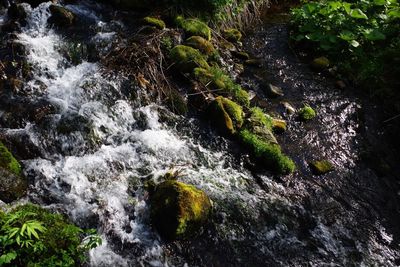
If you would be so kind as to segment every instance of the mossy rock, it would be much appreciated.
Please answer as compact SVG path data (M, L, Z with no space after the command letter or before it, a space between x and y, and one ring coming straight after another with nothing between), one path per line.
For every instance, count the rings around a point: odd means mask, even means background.
M239 42L241 40L242 36L242 33L237 29L231 28L223 31L223 37L227 40L231 42Z
M186 45L194 48L197 49L204 54L208 56L210 56L216 53L216 51L214 47L210 41L208 41L202 37L200 36L193 36L189 38L188 38L185 43Z
M249 60L245 60L244 63L245 65L259 68L263 66L262 65L263 61L259 59L247 59Z
M188 46L182 45L176 45L170 52L170 56L171 60L175 62L175 67L180 71L184 73L192 73L196 67L200 67L206 69L210 68L203 55L198 50Z
M211 30L206 23L203 22L198 19L185 19L181 16L177 16L176 21L177 25L182 28L187 36L200 36L204 38L209 41L211 40Z
M16 175L15 173L11 172L6 169L0 167L0 200L1 200L6 203L10 203L24 196L26 193L28 185L26 178L21 175Z
M272 119L272 127L274 131L274 132L281 133L285 131L286 131L287 127L287 124L285 120L277 119L273 118L275 119Z
M312 171L315 175L322 175L327 173L333 171L334 168L332 163L326 160L322 160L318 161L313 161L309 163L309 165Z
M174 180L168 180L156 186L154 193L152 193L150 197L151 213L150 211L152 223L162 237L168 240L186 239L195 235L199 229L207 220L210 214L212 205L208 196L202 191L197 189L193 186Z
M260 127L265 127L269 130L271 131L272 129L272 119L269 115L265 114L261 108L257 107L254 107L250 109L249 118L247 119L247 123L246 127L251 129L257 126Z
M246 91L239 85L234 82L223 70L218 67L212 67L208 69L195 69L194 74L195 78L200 81L204 84L212 86L216 89L220 89L221 93L225 93L230 95L237 103L243 106L248 107L250 104L250 97L247 91Z
M243 118L244 114L241 106L236 103L235 102L221 96L219 96L210 104L210 113L209 111L210 116L219 129L220 129L227 133L232 134L236 133L236 131L242 127L243 123Z
M20 163L16 160L9 150L5 147L3 143L0 142L0 168L2 168L16 175L21 175L21 167Z
M160 19L154 17L150 17L148 16L143 19L144 24L155 27L161 30L165 29L166 27L166 25L164 21Z
M51 17L49 18L49 22L56 25L60 27L70 27L68 26L74 25L73 24L75 20L75 15L69 10L63 7L55 5L51 5L50 7Z
M330 66L330 62L328 58L324 57L318 57L313 60L311 64L311 67L316 70L322 70L326 69Z
M261 138L256 134L246 129L241 131L239 136L242 141L252 152L252 153L260 163L262 166L278 174L286 174L291 173L296 169L294 162L290 158L283 154L279 145L272 143L267 142Z
M316 118L316 114L315 110L308 105L305 105L304 107L299 110L299 117L301 120L306 121L313 119L315 116Z

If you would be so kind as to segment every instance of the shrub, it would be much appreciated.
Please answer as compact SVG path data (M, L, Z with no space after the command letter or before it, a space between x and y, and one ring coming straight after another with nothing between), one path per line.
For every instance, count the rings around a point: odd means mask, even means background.
M9 264L13 266L76 266L82 264L85 260L85 253L90 249L95 247L101 243L101 239L96 235L89 235L85 242L82 242L85 232L78 227L69 223L60 214L53 214L35 205L27 204L18 207L6 213L2 213L0 217L1 226L0 231L0 244L1 248L0 265Z

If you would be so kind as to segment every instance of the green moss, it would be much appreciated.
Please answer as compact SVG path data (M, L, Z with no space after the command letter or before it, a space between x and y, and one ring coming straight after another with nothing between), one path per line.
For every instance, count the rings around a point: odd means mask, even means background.
M157 28L161 30L163 30L166 26L165 22L160 19L152 17L145 17L143 20L145 24L156 27Z
M215 49L211 42L209 41L208 41L202 37L198 36L193 36L189 38L188 38L185 43L186 45L194 48L197 49L204 54L208 56L210 56L216 53Z
M16 160L9 150L5 147L3 143L0 142L0 167L4 168L14 174L19 175L21 174L21 167L20 163Z
M254 107L250 109L250 115L248 120L249 126L247 127L253 128L254 126L258 126L265 127L269 130L272 130L272 118L268 115L265 114L261 108L257 107Z
M314 59L311 64L311 65L314 69L321 70L328 68L330 65L330 61L325 57L321 57Z
M299 110L299 116L301 120L306 121L313 119L316 115L316 113L309 105L305 105L304 107Z
M237 84L222 70L218 67L211 67L206 70L195 69L194 74L195 78L203 83L203 84L211 86L221 90L221 93L225 93L230 95L236 102L243 106L249 107L250 103L250 99L248 93L241 86Z
M273 118L275 119L272 119L272 127L274 131L274 132L281 133L285 131L286 131L287 127L287 124L285 120L277 119Z
M224 30L223 34L224 38L231 42L236 42L240 41L242 37L242 33L239 30L231 28L229 29Z
M262 161L262 164L273 171L279 174L287 174L293 172L295 169L295 165L293 161L285 155L282 152L279 146L280 145L268 143L264 141L256 135L247 130L242 130L240 133L240 137L243 143L248 146L258 160Z
M198 50L188 46L180 45L176 45L170 52L170 57L175 63L175 65L179 71L186 73L192 73L193 70L197 67L199 67L207 69L210 67L204 57Z
M248 53L243 51L232 51L231 54L235 57L242 60L249 60L250 58L250 57Z
M309 163L310 167L314 174L319 175L321 175L329 172L333 170L333 164L330 162L326 160L323 160L319 161L313 161Z
M220 96L215 99L211 105L211 109L210 116L215 122L219 128L224 130L233 135L237 130L241 128L243 124L243 118L244 114L241 106L234 102L226 98Z
M207 220L211 210L211 202L207 195L202 191L197 189L193 186L182 183L175 180L169 180L162 183L157 186L154 193L150 196L151 214L151 219L153 224L160 234L163 237L169 240L180 239L184 239L194 235L196 232Z
M211 40L211 30L206 23L203 22L197 19L185 19L181 16L177 16L176 21L177 25L183 29L188 36L200 36L204 38L209 41Z

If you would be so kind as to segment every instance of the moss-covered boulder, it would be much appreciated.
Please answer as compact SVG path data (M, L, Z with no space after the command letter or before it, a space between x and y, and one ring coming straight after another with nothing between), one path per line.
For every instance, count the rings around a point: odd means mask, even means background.
M315 161L309 162L309 165L312 171L315 175L322 175L327 173L333 171L334 168L332 163L327 160L322 160L318 161Z
M330 66L330 62L328 58L324 57L318 57L313 60L311 64L311 67L316 70L322 70L326 69Z
M18 162L7 148L1 141L0 144L0 168L2 168L16 175L20 175L21 173L21 166L19 162Z
M250 112L246 121L246 123L245 127L252 133L258 136L258 138L264 142L271 144L275 144L278 145L278 143L272 131L272 118L264 113L261 108L257 107L250 108Z
M312 119L317 116L315 110L308 105L305 105L304 107L299 110L299 118L303 121L307 121Z
M75 15L69 10L63 7L55 5L50 5L49 9L51 13L51 17L49 19L49 23L53 24L60 27L68 27L72 25L74 23L75 19Z
M173 62L175 67L180 71L184 73L192 73L195 68L200 67L206 69L210 68L203 55L198 50L188 46L182 45L176 45L170 52L170 57Z
M208 85L221 92L221 93L228 94L238 103L243 106L248 107L250 104L250 97L247 91L244 90L240 85L235 83L223 70L218 67L212 67L208 69L200 69L198 68L194 70L194 75L196 79L206 85Z
M150 16L143 18L143 23L147 25L152 26L161 30L165 29L166 27L166 25L164 21L160 19L153 17L148 17Z
M9 150L0 142L0 199L5 202L9 203L20 198L26 193L27 187L27 183L26 179L22 176L22 172L20 163L16 160Z
M216 51L214 47L211 42L207 40L202 37L198 36L193 36L189 38L188 38L185 43L186 45L194 48L197 49L204 54L208 56L210 56L216 53Z
M209 116L219 129L226 133L230 134L234 134L237 130L241 128L243 124L243 118L244 114L241 106L234 102L224 97L218 96L210 105Z
M185 19L181 16L177 16L176 21L177 25L182 28L187 36L200 36L204 38L209 41L211 40L211 30L206 23L203 22L197 19Z
M242 33L237 29L231 28L223 31L223 37L227 40L231 42L237 42L241 40L242 36Z
M197 189L193 186L174 180L168 180L158 185L150 197L151 213L151 220L153 225L162 237L168 240L185 239L195 235L199 229L207 220L211 211L211 202L207 195L202 191Z
M293 161L288 157L282 153L280 146L277 144L267 142L261 138L256 134L246 129L241 131L239 136L242 141L250 150L262 166L278 174L287 174L293 172L295 169L295 165Z

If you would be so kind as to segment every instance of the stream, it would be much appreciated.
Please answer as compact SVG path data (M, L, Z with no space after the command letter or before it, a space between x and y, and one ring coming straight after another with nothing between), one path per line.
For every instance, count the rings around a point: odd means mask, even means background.
M131 84L128 77L104 69L100 62L87 57L76 65L66 51L73 45L90 44L104 55L110 50L110 43L117 41L118 32L126 30L125 23L106 12L104 6L88 1L65 5L83 21L81 29L65 33L47 25L50 2L40 4L37 8L27 7L27 24L17 36L16 42L25 46L27 59L33 70L32 78L18 92L0 95L0 136L16 146L23 158L24 173L29 179L28 195L21 202L31 201L51 210L61 212L80 227L97 229L103 240L103 245L90 251L88 266L398 266L400 262L398 223L397 190L389 181L377 175L360 156L366 142L365 131L372 131L364 118L371 109L366 101L348 90L335 88L333 79L314 72L297 58L288 44L288 22L267 21L245 36L244 49L264 61L262 68L247 67L240 79L244 86L250 88L264 101L268 111L281 116L289 122L286 133L276 136L284 152L294 159L298 169L293 175L278 177L249 167L247 156L233 153L237 144L220 136L200 119L176 116L160 105L143 102L145 92ZM181 170L182 174L179 179L205 191L213 201L214 209L212 218L199 235L191 240L168 243L162 240L150 225L148 198L144 185L150 179L156 180L171 169ZM318 115L312 122L302 123L284 112L280 101L289 101L296 109L307 103L316 108ZM335 171L322 176L312 176L307 161L328 158L334 165ZM271 100L263 94L262 84L265 80L284 89L285 97ZM2 15L0 21L2 25L6 15Z

